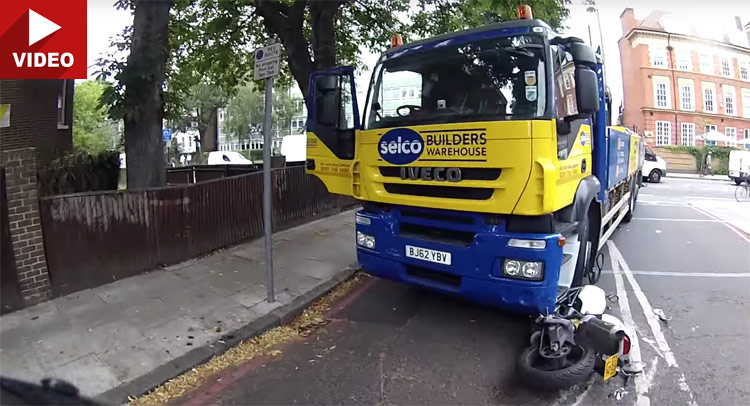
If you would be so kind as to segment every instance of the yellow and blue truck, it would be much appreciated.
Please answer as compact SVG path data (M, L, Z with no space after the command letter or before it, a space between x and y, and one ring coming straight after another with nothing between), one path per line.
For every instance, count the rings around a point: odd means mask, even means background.
M361 119L352 66L313 72L309 81L306 171L322 180L330 192L352 196L363 203L356 215L356 246L359 265L372 275L460 296L478 303L530 314L551 314L561 293L598 279L595 263L599 250L621 221L631 220L640 184L644 145L640 136L623 127L611 126L611 104L606 95L601 57L579 39L560 36L541 20L522 18L403 44L398 35L374 68Z

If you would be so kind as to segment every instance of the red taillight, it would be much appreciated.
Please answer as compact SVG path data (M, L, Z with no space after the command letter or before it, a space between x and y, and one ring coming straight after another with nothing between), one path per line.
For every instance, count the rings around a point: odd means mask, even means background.
M623 348L622 352L624 356L625 355L629 354L631 346L631 343L629 337L626 335L624 335L623 340Z

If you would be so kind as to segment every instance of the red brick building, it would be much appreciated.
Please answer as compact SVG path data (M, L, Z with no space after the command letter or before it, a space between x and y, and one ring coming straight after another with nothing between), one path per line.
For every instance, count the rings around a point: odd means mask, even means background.
M10 104L10 127L0 127L0 151L6 151L31 147L35 148L37 156L37 165L41 166L53 159L62 152L72 148L72 128L74 81L60 79L38 80L14 80L2 79L0 83L0 104Z
M626 8L620 16L623 36L619 41L624 91L623 124L645 135L648 144L653 146L672 145L704 145L697 137L712 129L737 140L750 139L750 49L742 27L712 38L700 34L702 29L693 27L676 15L653 11L645 20L636 20L632 8ZM741 143L730 141L728 145L742 147Z

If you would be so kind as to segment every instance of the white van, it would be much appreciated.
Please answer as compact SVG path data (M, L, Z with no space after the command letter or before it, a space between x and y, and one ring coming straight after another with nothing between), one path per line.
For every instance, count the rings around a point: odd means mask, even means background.
M288 135L283 137L280 150L281 155L285 156L285 161L288 166L293 165L301 165L305 163L306 159L306 150L307 134L300 134L298 135Z
M254 163L252 161L244 157L241 153L234 151L213 151L209 153L207 161L208 165L250 165Z
M645 151L645 157L641 172L644 180L655 183L659 183L662 177L666 176L667 170L666 161L654 153L649 146L646 146Z
M728 174L729 178L738 185L742 183L743 179L750 177L750 151L732 150L729 155Z

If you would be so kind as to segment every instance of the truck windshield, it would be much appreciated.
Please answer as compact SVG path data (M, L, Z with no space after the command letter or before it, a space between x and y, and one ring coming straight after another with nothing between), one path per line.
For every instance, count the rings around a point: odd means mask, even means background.
M536 35L519 35L508 37L495 38L454 45L437 46L431 50L410 53L384 61L376 70L366 112L365 124L367 128L382 128L411 125L493 120L528 119L545 115L545 70L543 37Z

